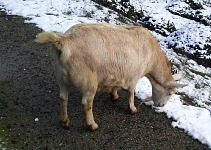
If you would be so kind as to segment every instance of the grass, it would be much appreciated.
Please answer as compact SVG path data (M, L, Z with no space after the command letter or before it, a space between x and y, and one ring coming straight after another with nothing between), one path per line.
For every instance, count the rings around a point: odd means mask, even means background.
M211 74L201 72L194 70L190 68L188 69L193 73L194 73L203 77L207 76L211 78Z
M177 92L177 93L175 94L180 95L182 101L184 105L189 105L198 107L199 106L195 103L194 102L192 98L191 98L187 95L186 94Z

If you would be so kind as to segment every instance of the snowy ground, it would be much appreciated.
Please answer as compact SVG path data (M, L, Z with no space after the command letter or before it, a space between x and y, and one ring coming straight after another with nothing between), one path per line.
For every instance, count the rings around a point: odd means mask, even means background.
M164 37L154 32L153 33L157 38L159 40L162 47L166 52L168 57L171 61L175 70L186 72L186 77L181 81L184 83L188 83L188 86L177 90L179 94L184 96L174 95L164 107L160 108L155 108L152 102L145 103L153 107L158 112L165 112L169 118L173 119L172 126L184 129L189 135L207 145L211 148L211 88L211 68L206 68L187 58L177 55L173 50L168 48L169 45L173 45L191 53L195 50L194 45L198 45L202 53L205 45L210 45L211 30L211 26L206 26L195 21L171 14L168 10L177 11L186 7L187 7L182 1L174 0L161 1L155 0L150 2L142 0L130 0L130 3L138 10L143 10L146 15L151 17L151 21L155 24L168 24L168 22L173 22L176 28L176 31L172 33L165 31L168 36ZM89 0L81 1L83 0L26 0L0 0L0 6L6 10L8 14L13 14L23 16L27 18L27 23L36 23L38 27L39 27L46 31L53 31L64 32L71 26L78 23L85 23L108 22L114 24L126 24L118 21L118 15L113 11L99 5ZM148 80L145 78L140 79L136 88L136 96L141 99L151 96L151 86ZM211 8L204 4L204 9L200 12L205 19L211 14ZM184 103L187 97L191 99L194 106ZM205 57L211 58L210 54ZM204 0L203 3L207 2Z

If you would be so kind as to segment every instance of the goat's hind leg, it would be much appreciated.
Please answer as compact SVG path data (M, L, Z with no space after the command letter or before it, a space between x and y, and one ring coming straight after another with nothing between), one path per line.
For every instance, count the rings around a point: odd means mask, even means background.
M64 85L60 85L60 93L59 97L60 101L61 120L62 124L64 127L68 127L69 129L70 125L70 121L68 117L67 109L68 99L69 90L68 86Z
M114 100L117 101L119 99L118 90L121 88L117 87L113 87L111 93L113 97Z
M91 131L93 131L97 129L98 129L98 124L94 121L93 112L93 108L92 110L94 97L95 94L93 94L89 93L91 94L86 94L83 96L82 103L84 109L86 121L86 123L88 127Z

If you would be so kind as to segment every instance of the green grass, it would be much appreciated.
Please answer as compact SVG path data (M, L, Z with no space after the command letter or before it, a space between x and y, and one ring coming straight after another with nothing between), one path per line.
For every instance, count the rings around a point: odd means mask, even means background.
M177 92L177 93L175 94L180 95L182 102L184 105L189 105L193 106L200 107L199 105L194 102L192 98L191 98L187 95L186 94Z
M207 76L211 78L211 74L205 73L200 72L192 69L190 67L189 69L191 72L204 77Z

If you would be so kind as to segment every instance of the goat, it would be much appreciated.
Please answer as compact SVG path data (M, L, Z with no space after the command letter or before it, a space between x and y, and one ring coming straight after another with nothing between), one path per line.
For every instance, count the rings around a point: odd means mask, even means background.
M177 88L186 86L186 84L182 84L176 83L174 77L178 80L183 77L181 74L172 75L170 62L168 60L157 41L147 29L139 26L121 26L105 24L77 24L68 29L64 34L52 32L44 32L37 35L36 42L41 43L50 43L52 46L55 54L56 74L60 89L61 118L63 125L69 127L70 125L70 121L68 117L67 108L69 88L71 84L77 87L83 94L82 103L85 114L86 123L90 130L93 131L97 129L98 125L94 120L92 109L94 97L97 91L106 90L112 93L114 99L119 99L118 90L124 87L128 87L129 95L129 107L133 115L138 111L134 104L134 95L135 87L139 79L145 76L149 79L152 85L152 96L149 100L153 100L155 106L164 106L172 94L174 94Z

